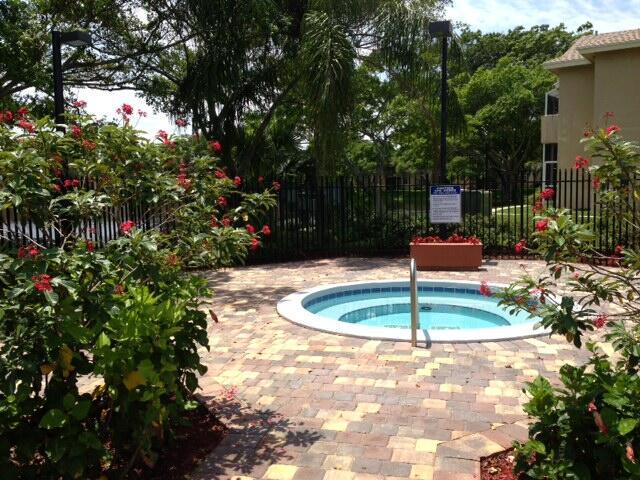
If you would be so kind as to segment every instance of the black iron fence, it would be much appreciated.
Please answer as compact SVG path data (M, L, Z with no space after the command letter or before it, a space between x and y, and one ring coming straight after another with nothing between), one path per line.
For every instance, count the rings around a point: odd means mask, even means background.
M618 244L630 245L631 241L628 223L623 223L617 215L603 211L599 202L599 192L594 189L591 176L584 170L559 170L552 183L543 183L541 179L532 176L516 178L502 184L491 183L483 179L454 179L449 183L462 185L462 220L460 224L443 226L431 224L429 217L429 194L431 183L427 176L421 175L386 178L371 176L344 178L323 178L313 184L283 182L278 205L265 221L272 226L273 236L266 241L263 249L251 258L251 262L262 262L309 258L357 255L365 256L407 254L409 241L416 235L437 235L457 233L466 236L475 235L483 241L486 254L501 255L513 255L515 243L530 236L535 229L533 208L542 190L551 186L556 192L554 198L544 203L550 206L569 209L575 221L591 225L597 249L604 253L612 252Z
M454 179L449 183L462 185L462 220L460 224L443 226L431 224L429 217L429 203L430 179L424 175L389 177L365 176L342 178L321 178L314 183L282 182L277 207L260 221L271 226L272 235L264 241L263 248L249 257L251 263L325 257L358 255L362 256L407 254L409 241L416 235L448 235L453 233L478 236L483 242L486 254L500 255L513 254L513 245L520 240L528 238L534 230L534 206L543 188L552 187L556 192L554 198L546 203L552 206L568 208L577 222L590 224L596 237L595 246L604 253L612 252L617 244L631 245L629 225L621 221L618 215L603 211L599 202L599 192L594 189L590 175L583 170L559 170L552 184L545 184L537 177L523 177L496 184L482 179ZM126 218L145 228L154 228L164 224L163 211L138 204L109 209L102 217L78 227L78 235L92 240L98 245L119 235L119 223ZM18 217L11 209L0 210L0 246L5 248L34 239L41 243L55 243L55 233Z

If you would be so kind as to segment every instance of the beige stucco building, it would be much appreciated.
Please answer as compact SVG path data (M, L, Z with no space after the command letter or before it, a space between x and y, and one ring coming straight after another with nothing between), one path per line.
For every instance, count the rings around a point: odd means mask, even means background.
M546 95L546 110L541 122L541 140L544 145L543 162L544 179L552 183L557 168L573 168L576 156L585 153L580 141L586 128L602 127L605 123L604 115L611 111L615 116L609 121L621 126L624 137L631 140L640 140L640 29L585 36L578 39L563 55L544 64L545 68L558 76L556 87Z

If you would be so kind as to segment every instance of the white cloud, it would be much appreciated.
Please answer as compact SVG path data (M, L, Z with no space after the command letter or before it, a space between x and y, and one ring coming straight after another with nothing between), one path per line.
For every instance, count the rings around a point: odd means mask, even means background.
M552 26L564 23L570 29L574 29L588 21L592 22L595 30L601 33L613 31L640 28L640 18L637 13L640 9L640 0L610 0L606 2L591 0L544 0L538 1L516 0L453 0L453 4L447 9L447 15L452 21L467 23L473 28L485 31L505 31L520 25L527 27L540 24L548 24Z

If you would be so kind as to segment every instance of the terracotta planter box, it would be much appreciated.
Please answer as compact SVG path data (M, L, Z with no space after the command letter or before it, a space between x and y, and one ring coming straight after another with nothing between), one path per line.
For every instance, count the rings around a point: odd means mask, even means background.
M483 244L459 243L425 243L417 244L412 242L410 245L410 256L416 260L416 266L418 270L476 270L481 266Z

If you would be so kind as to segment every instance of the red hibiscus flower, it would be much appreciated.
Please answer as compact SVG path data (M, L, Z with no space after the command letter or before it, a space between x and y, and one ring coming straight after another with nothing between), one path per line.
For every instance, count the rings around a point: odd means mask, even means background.
M163 130L159 130L156 136L161 139L164 140L168 139L168 135L169 136L167 132Z
M621 131L621 128L617 125L614 124L606 128L606 135L608 136L612 136L610 135L615 134Z
M600 190L601 186L601 180L598 176L594 176L592 180L592 184L593 188L597 191Z
M226 173L224 171L220 170L216 170L215 173L216 178L223 179L227 177Z
M51 276L47 274L39 274L41 275L36 275L31 278L34 284L35 289L40 292L49 292L53 290L51 283Z
M235 176L234 181L234 183L236 187L240 187L242 184L242 178L239 176Z
M91 151L95 150L97 148L97 144L94 142L90 140L86 140L85 138L82 143L82 147L86 150Z
M179 186L186 190L190 189L192 185L190 180L187 178L187 174L183 173L182 173L177 176L177 182Z
M227 217L224 217L222 221L222 223L224 227L228 227L231 226L231 219Z
M626 453L626 457L630 462L636 464L635 453L631 444L632 443L628 443L627 442L625 451Z
M219 141L210 141L209 144L209 146L216 154L221 152L222 148L222 147Z
M547 230L549 221L548 219L543 219L541 220L540 220L535 223L535 227L537 231L543 231Z
M576 158L575 163L575 168L577 169L581 169L587 167L589 164L589 159L586 158L582 156L578 155Z
M622 255L622 254L624 251L624 246L622 245L616 245L614 252L617 255Z
M213 228L219 227L220 224L215 216L212 216L210 220L210 226Z
M250 249L253 251L255 251L260 247L260 243L259 242L256 238L252 238Z
M89 240L87 240L86 243L86 248L89 253L91 253L95 251L95 246L93 242Z
M605 326L608 322L608 315L603 313L599 313L593 321L594 326L599 329Z
M84 108L87 106L87 102L83 100L78 100L72 103L73 107L78 108Z
M515 252L519 254L523 252L527 245L526 240L522 239L522 240L515 244L514 248Z
M62 188L59 184L52 184L51 187L54 191L59 192L63 189Z
M120 228L124 233L129 233L136 225L134 221L128 220L121 223Z
M492 292L486 281L482 281L480 285L479 292L480 290L481 295L489 297L492 296Z
M12 123L14 119L14 116L12 112L10 111L5 111L2 118L4 122L8 123Z
M23 117L29 113L29 109L27 107L23 106L24 107L20 107L16 112L18 115L18 116L22 118Z
M590 402L588 405L588 412L593 413L598 411L598 409L594 402Z
M176 118L175 124L179 127L184 127L187 125L187 121L185 119L179 118L177 120Z
M39 255L40 251L36 245L30 244L32 245L20 247L18 251L18 258L24 259L27 258L35 259Z
M130 104L123 103L121 107L120 107L115 111L119 114L123 115L128 116L133 114L133 108Z
M245 227L248 233L251 234L255 234L255 230L256 231L254 226L250 224L247 224Z
M555 195L555 190L552 188L545 188L540 194L540 198L544 200L548 200L552 199Z
M281 187L281 186L280 182L276 181L273 181L272 184L273 189L277 192L280 191Z
M266 236L270 236L271 234L272 233L270 228L269 225L264 225L261 230L262 234Z
M218 205L219 205L224 208L226 208L228 205L228 201L226 197L222 196L219 196L217 200Z
M80 126L76 125L72 125L71 128L71 134L74 138L78 138L82 136L82 130Z

